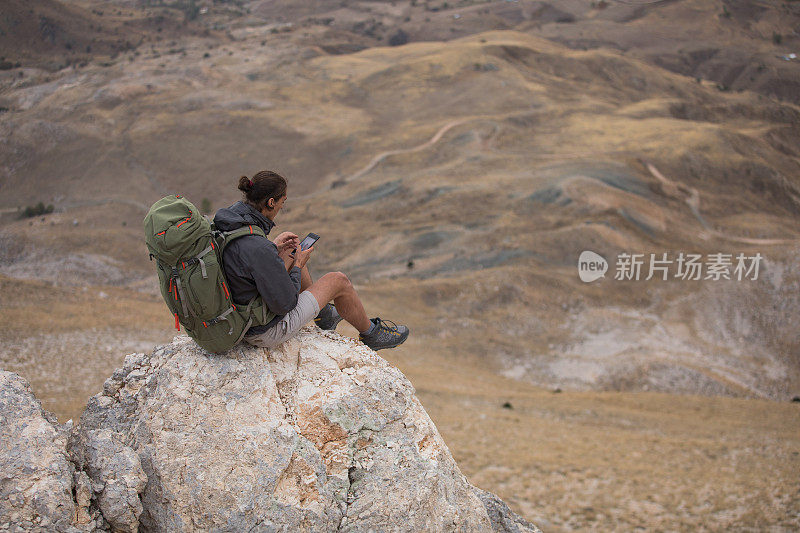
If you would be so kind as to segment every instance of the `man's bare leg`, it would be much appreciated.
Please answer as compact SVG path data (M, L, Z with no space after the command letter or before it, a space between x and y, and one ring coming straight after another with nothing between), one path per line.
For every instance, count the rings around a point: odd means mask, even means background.
M333 299L336 308L340 316L360 332L367 330L373 325L367 316L362 303L352 284L345 274L338 272L330 272L311 284L308 289L316 298L321 308Z

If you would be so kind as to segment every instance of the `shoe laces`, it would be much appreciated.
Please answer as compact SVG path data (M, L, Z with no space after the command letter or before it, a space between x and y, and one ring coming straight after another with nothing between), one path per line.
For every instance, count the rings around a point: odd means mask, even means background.
M398 327L393 321L387 320L383 320L379 318L376 318L376 323L377 321L376 327L391 331L398 332ZM386 326L387 323L391 324L391 326Z

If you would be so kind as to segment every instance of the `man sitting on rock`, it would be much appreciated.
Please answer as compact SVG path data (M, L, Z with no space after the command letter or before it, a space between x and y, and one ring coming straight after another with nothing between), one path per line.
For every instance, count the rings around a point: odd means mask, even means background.
M301 327L313 318L322 329L333 330L342 318L360 331L360 339L373 350L396 347L405 341L409 333L408 327L377 318L369 320L359 297L347 276L340 272L327 273L314 283L306 266L314 246L301 250L298 235L286 231L276 237L274 243L257 235L242 237L233 241L224 250L223 259L225 275L235 304L246 305L255 296L260 295L267 306L276 315L267 325L253 326L246 332L244 340L252 345L268 348L276 346L294 336ZM252 178L240 177L238 188L244 193L244 199L227 208L218 210L214 218L215 228L226 232L250 225L259 226L267 235L274 225L274 218L282 208L286 199L287 183L284 177L270 171L261 171Z

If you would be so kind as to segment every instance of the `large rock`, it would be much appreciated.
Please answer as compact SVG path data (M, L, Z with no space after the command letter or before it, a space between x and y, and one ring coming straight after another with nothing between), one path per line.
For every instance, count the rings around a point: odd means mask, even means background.
M17 374L0 370L0 531L45 531L70 532L75 531L76 507L73 497L73 480L74 468L66 453L66 430L59 427L55 417L43 410L40 403L33 395L27 382Z
M222 357L207 354L187 337L178 337L170 344L156 348L151 355L128 355L122 368L106 381L103 392L91 398L71 446L77 462L91 480L95 500L105 519L117 530L178 531L472 531L529 532L537 529L511 512L497 497L474 487L464 478L406 377L371 350L353 340L308 325L295 338L270 351L241 345Z
M139 495L143 490L147 479L137 454L131 449L120 442L118 435L107 429L99 429L82 432L72 440L70 447L74 461L82 469L81 473L89 480L87 484L94 496L94 508L98 508L109 525L117 532L133 533L138 531L139 519L143 509Z

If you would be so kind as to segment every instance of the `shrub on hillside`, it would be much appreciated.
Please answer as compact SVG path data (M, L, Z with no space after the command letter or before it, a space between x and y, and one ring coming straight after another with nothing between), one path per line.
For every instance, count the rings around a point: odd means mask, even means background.
M402 29L398 29L398 31L389 37L388 44L391 46L399 46L408 43L409 38L407 34Z
M54 206L50 204L46 206L41 202L40 202L34 206L27 206L22 212L21 218L28 218L42 215L52 213L54 210Z

